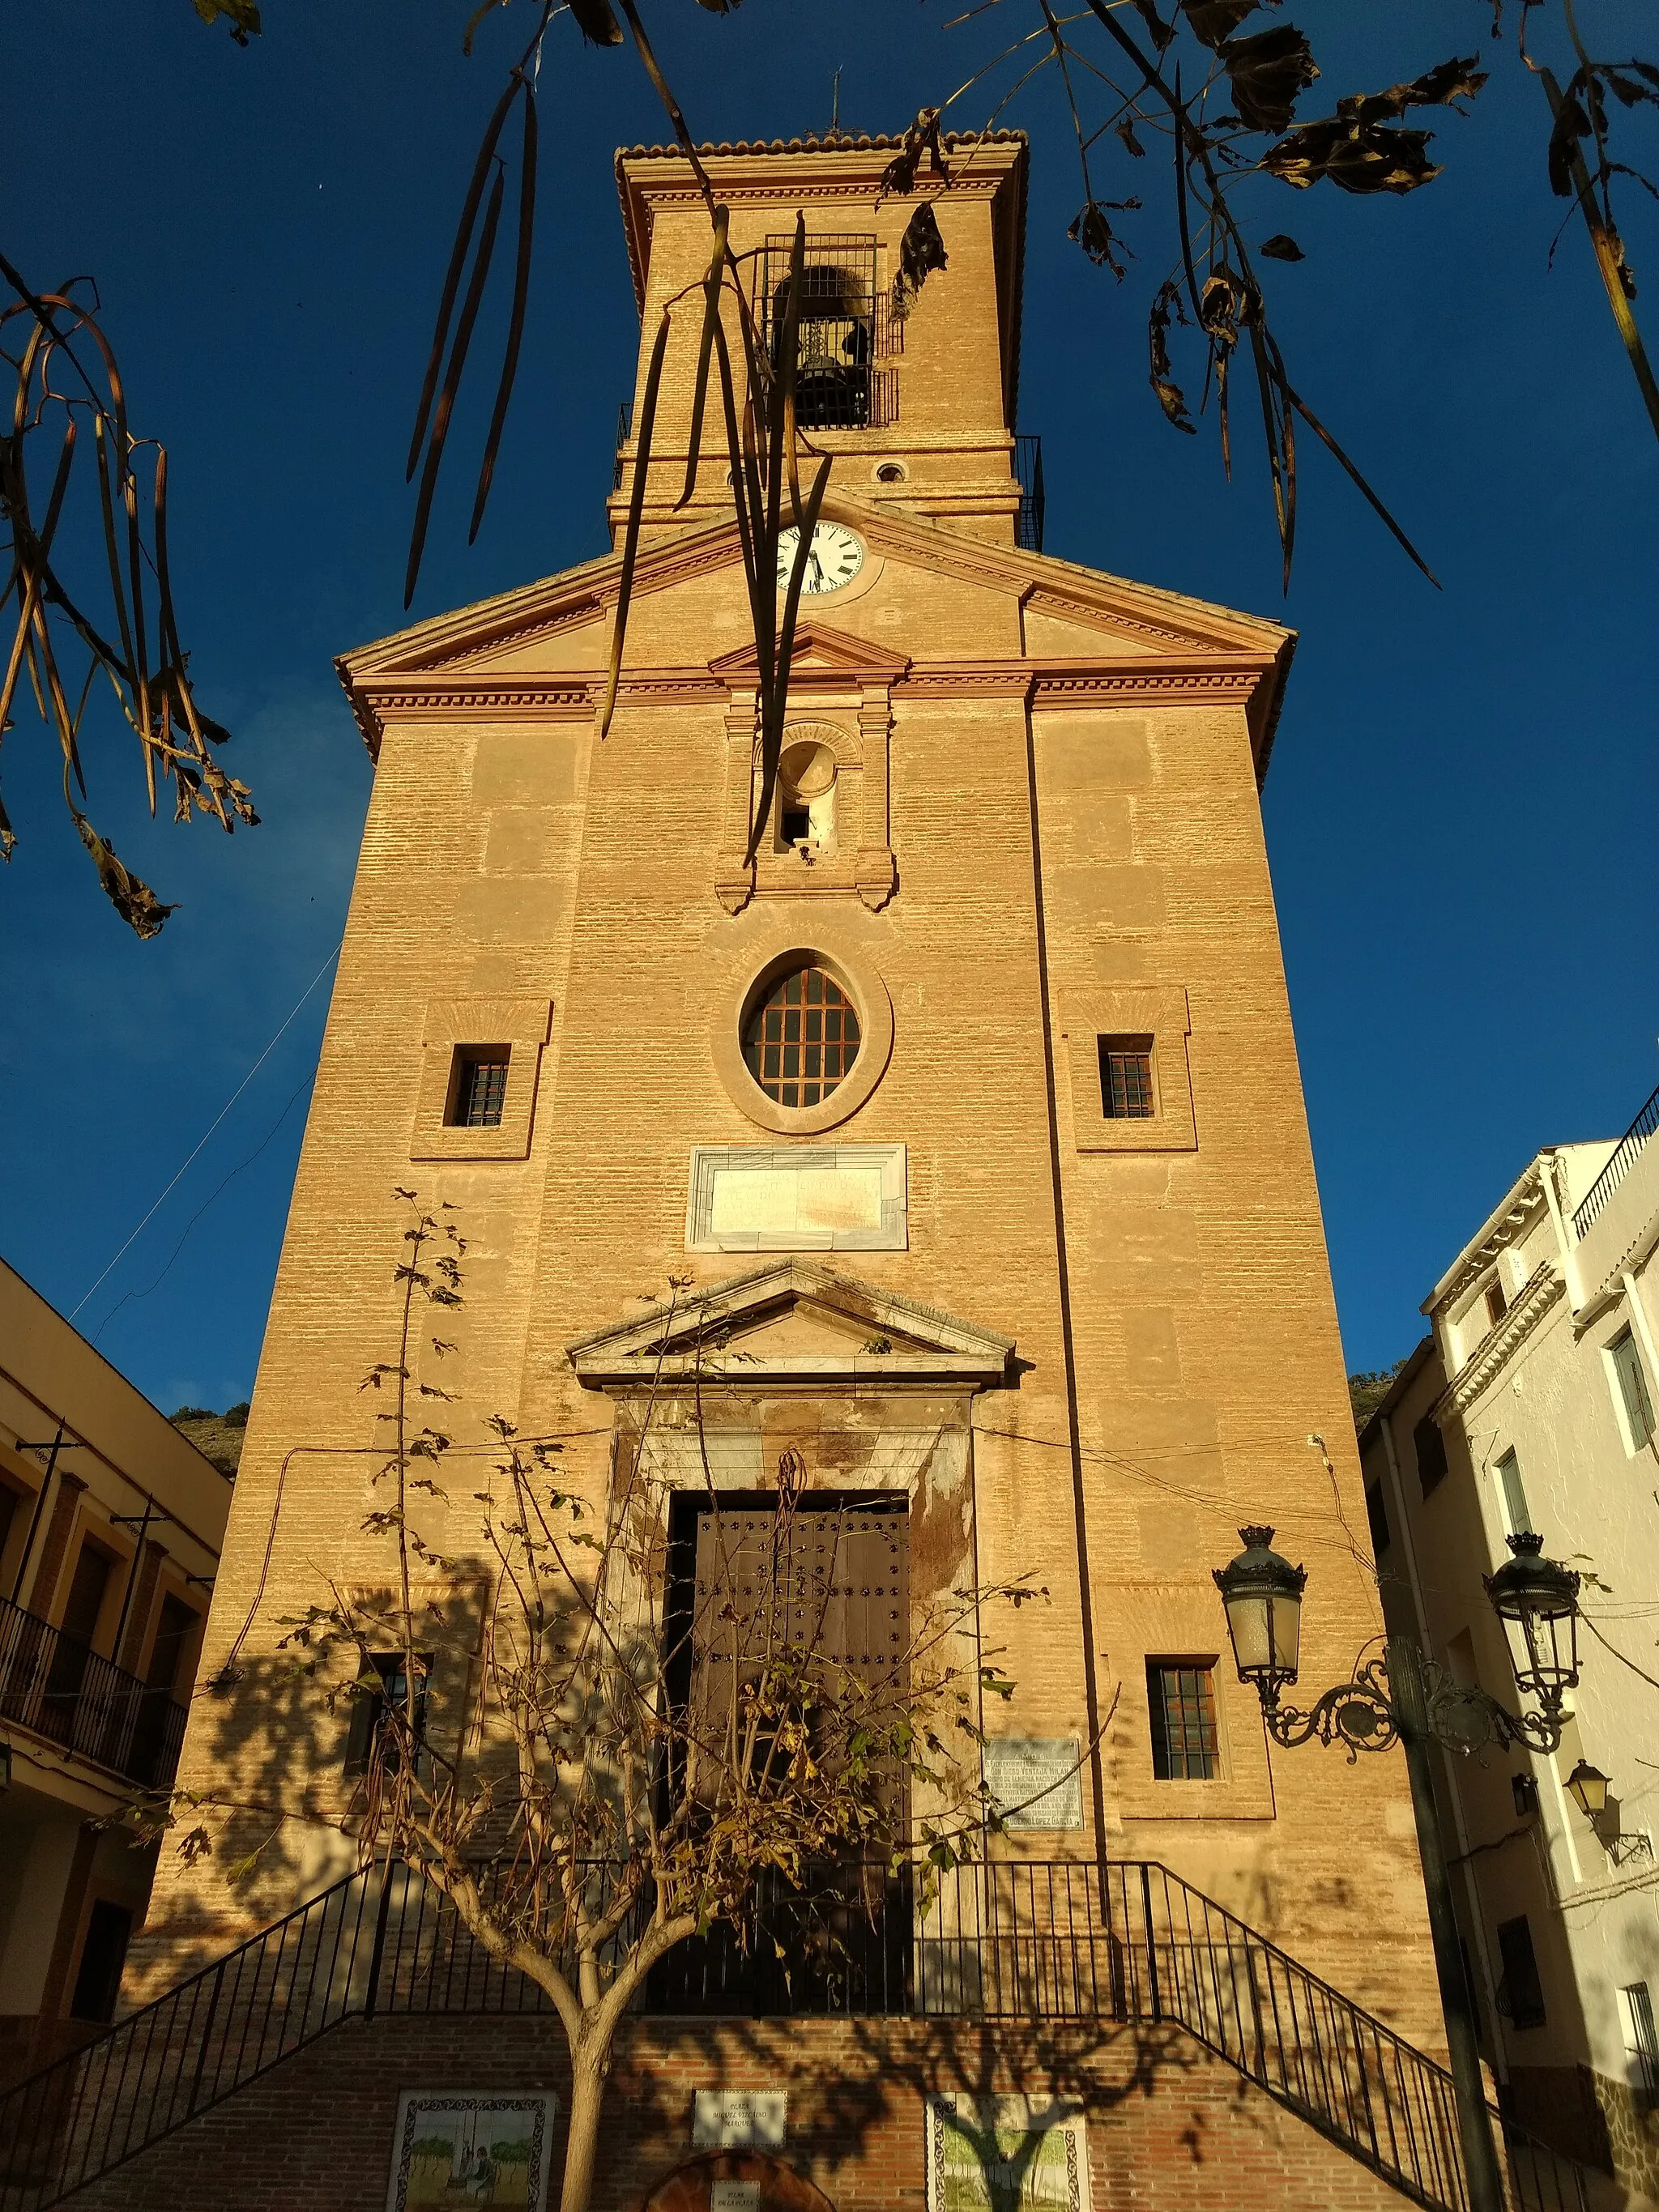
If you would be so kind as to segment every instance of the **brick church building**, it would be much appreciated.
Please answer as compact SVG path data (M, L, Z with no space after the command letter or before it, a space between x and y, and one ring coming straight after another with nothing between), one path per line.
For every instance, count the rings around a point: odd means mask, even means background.
M1259 804L1295 640L1276 624L1046 555L1033 441L1017 438L1027 145L1006 132L956 144L933 209L947 255L901 321L890 310L898 241L916 202L880 189L893 147L866 139L717 147L705 156L763 314L805 211L801 422L833 464L803 597L776 809L748 864L758 665L720 442L681 507L697 323L677 320L657 419L618 708L603 743L596 725L618 586L620 550L346 654L339 665L376 776L202 1667L237 1679L195 1706L179 1784L268 1790L280 1814L191 1864L166 1851L128 1996L168 2002L166 2124L130 2122L83 2161L85 2204L359 2212L489 2197L417 2193L392 2156L407 2097L564 2097L559 2023L533 2005L375 2002L373 1898L329 1923L345 1976L314 2033L258 1933L356 1880L351 1844L304 1808L329 1801L349 1753L349 1714L274 1667L294 1616L386 1569L364 1522L380 1402L359 1384L394 1326L398 1188L453 1209L469 1242L444 1424L474 1445L491 1413L565 1442L559 1479L604 1509L623 1437L665 1351L714 1327L730 1355L668 1481L751 1498L788 1450L805 1466L801 1510L866 1509L902 1590L1033 1576L1050 1594L1000 1632L1012 1698L987 1717L986 1781L1022 1812L981 1874L1009 1916L941 1981L908 1925L887 1931L895 1971L861 1998L815 2006L798 1976L738 1978L725 2005L657 1990L619 2033L592 2202L603 2212L997 2205L1326 2208L1462 2203L1424 1899L1402 1762L1269 1750L1255 1693L1237 1679L1212 1575L1255 1521L1308 1568L1304 1683L1339 1682L1382 1625L1280 951ZM708 265L709 223L683 155L653 147L617 157L626 243L645 331ZM477 1671L459 1662L430 1680L426 1726L463 1754ZM477 1552L471 1484L453 1480L426 1526L439 1556ZM962 2172L938 2119L949 2103L997 2132L980 2172ZM623 438L610 521L617 548L639 453ZM558 2201L560 2105L548 2103L549 2197ZM195 1973L190 2018L162 1994Z

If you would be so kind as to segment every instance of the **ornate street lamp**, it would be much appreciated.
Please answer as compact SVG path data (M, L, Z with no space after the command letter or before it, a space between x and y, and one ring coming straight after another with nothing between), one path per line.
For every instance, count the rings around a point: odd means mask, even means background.
M1594 1823L1606 1813L1610 1778L1582 1758L1568 1777L1565 1786L1588 1820Z
M1258 1690L1266 1731L1280 1746L1341 1741L1352 1763L1360 1750L1386 1750L1399 1742L1406 1755L1457 2107L1470 2212L1504 2212L1504 2197L1490 2126L1471 2000L1465 1974L1428 1753L1431 1739L1464 1753L1519 1743L1539 1753L1558 1749L1565 1722L1562 1699L1577 1681L1577 1573L1541 1556L1541 1538L1526 1531L1508 1539L1513 1557L1485 1582L1506 1632L1519 1691L1539 1700L1542 1711L1514 1713L1478 1686L1460 1683L1405 1638L1389 1638L1382 1650L1357 1663L1350 1680L1325 1692L1304 1710L1281 1703L1281 1691L1297 1680L1301 1608L1307 1573L1272 1550L1273 1528L1252 1525L1239 1529L1245 1550L1212 1576L1222 1597L1237 1671ZM1568 1784L1589 1814L1587 1796L1599 1782L1605 1806L1607 1780L1582 1761Z
M1553 1716L1559 1711L1565 1691L1576 1684L1578 1674L1577 1632L1579 1574L1541 1556L1541 1536L1524 1530L1508 1538L1513 1558L1483 1581L1494 1609L1504 1625L1517 1685L1522 1694L1535 1694Z

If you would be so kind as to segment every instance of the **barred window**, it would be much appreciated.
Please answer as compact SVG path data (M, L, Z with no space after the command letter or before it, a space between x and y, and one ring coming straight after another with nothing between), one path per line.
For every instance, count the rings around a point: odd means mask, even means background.
M1107 1119L1153 1118L1155 1111L1152 1066L1152 1039L1149 1036L1103 1036L1098 1040L1103 1112Z
M784 1107L811 1108L826 1099L852 1068L860 1049L860 1034L857 1013L849 998L833 977L817 966L803 966L776 978L745 1022L743 1042L745 1061L753 1078L768 1097Z
M1194 1660L1148 1659L1146 1668L1154 1776L1159 1779L1206 1779L1218 1778L1220 1769L1212 1689L1212 1662Z
M503 1045L457 1047L446 1120L447 1126L472 1128L499 1127L502 1119L511 1047Z
M1648 1983L1643 1980L1623 1988L1620 1992L1625 2044L1632 2085L1647 2106L1659 2100L1659 2038Z

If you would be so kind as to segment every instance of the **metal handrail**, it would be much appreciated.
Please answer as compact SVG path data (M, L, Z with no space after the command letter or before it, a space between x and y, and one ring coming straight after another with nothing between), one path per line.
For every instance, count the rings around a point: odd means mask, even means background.
M0 1599L0 1721L22 1727L60 1747L150 1789L166 1789L175 1776L187 1715L168 1690L152 1686L9 1600Z
M651 2012L1120 2022L1177 2027L1430 2212L1468 2212L1453 2090L1447 2070L1158 1862L996 1862L957 1868L937 1879L848 1863L810 1869L801 1886L759 1885L747 1926L683 1945L653 1978L641 2009ZM410 1869L348 1876L76 2052L0 2095L0 2212L43 2212L162 2139L353 2015L547 2012L550 2002L533 1982L498 1965L465 1931L448 1902ZM1586 2212L1583 2171L1493 2111L1511 2212Z
M1659 1128L1659 1088L1655 1091L1640 1110L1572 1216L1574 1237L1580 1242L1627 1173L1649 1138Z

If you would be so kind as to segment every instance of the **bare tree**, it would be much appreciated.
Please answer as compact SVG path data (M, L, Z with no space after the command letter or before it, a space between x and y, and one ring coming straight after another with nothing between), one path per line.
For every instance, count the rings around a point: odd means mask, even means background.
M756 1942L757 1889L769 1882L793 1903L799 1947L781 1971L838 1972L896 1881L923 1911L940 1875L972 1858L1004 1822L981 1782L981 1705L1013 1690L983 1632L989 1610L1047 1596L1027 1580L881 1600L887 1644L878 1659L849 1658L831 1620L859 1599L852 1515L835 1505L812 1517L813 1570L794 1535L811 1505L809 1468L793 1449L779 1458L775 1496L764 1510L729 1511L713 1482L701 1414L702 1340L688 1370L660 1370L643 1414L620 1432L609 1498L596 1504L560 1479L561 1438L526 1438L496 1418L485 1486L472 1492L482 1549L464 1559L438 1553L419 1532L422 1500L449 1504L454 1468L471 1455L418 1409L451 1394L418 1377L422 1358L455 1349L428 1326L461 1304L465 1243L447 1207L434 1214L403 1191L411 1213L396 1276L402 1310L396 1357L372 1366L363 1385L388 1394L386 1449L373 1479L380 1498L363 1525L392 1547L393 1574L374 1595L337 1584L283 1627L287 1677L356 1712L362 1771L331 1808L308 1786L300 1804L226 1788L177 1796L172 1812L195 1819L178 1848L188 1860L214 1847L205 1814L319 1819L353 1838L361 1865L408 1869L442 1893L476 1943L547 1994L568 2039L573 2078L562 2212L586 2212L592 2185L605 2078L617 2028L674 1949L697 1937L738 1953ZM669 1575L669 1506L689 1449L702 1470L696 1575ZM426 1714L434 1680L462 1679L483 1626L481 1680L452 1749L441 1748ZM210 1688L223 1695L248 1680L234 1652ZM664 1315L672 1328L684 1285L676 1284Z

